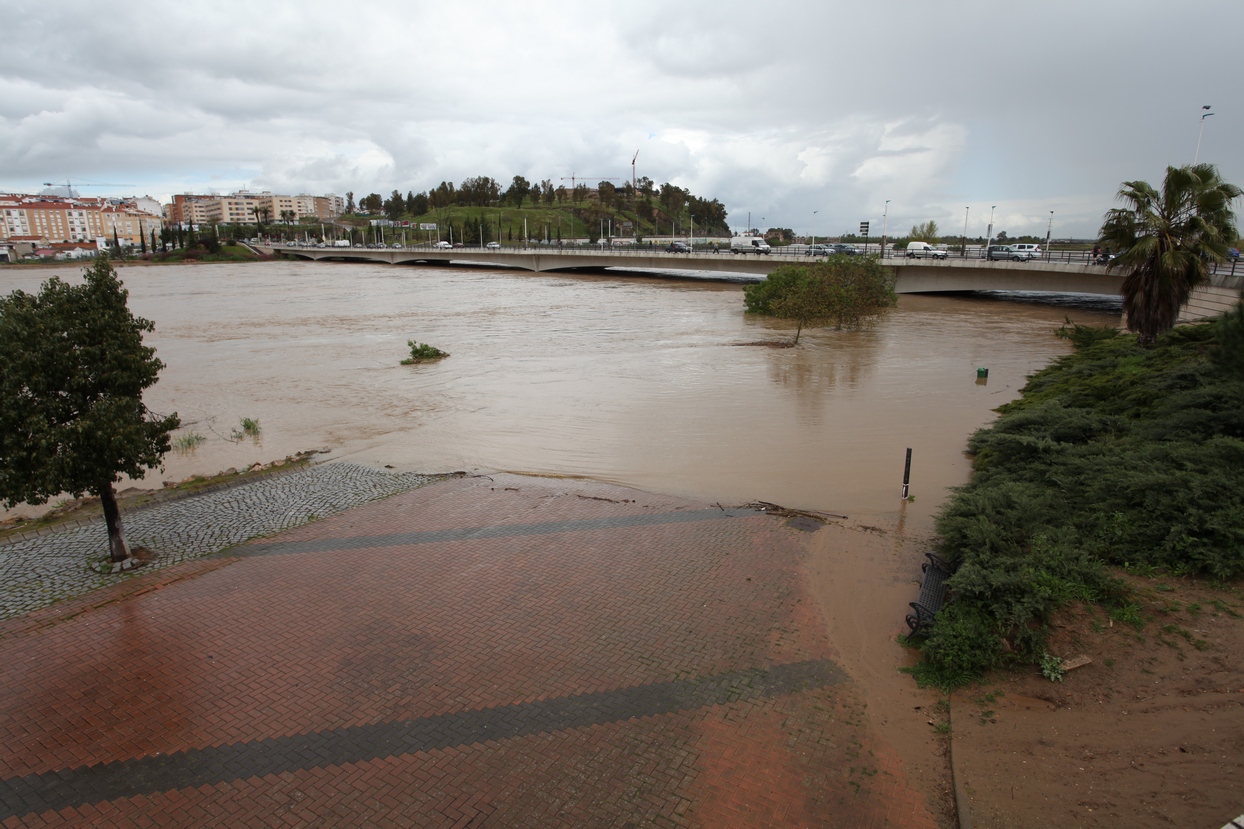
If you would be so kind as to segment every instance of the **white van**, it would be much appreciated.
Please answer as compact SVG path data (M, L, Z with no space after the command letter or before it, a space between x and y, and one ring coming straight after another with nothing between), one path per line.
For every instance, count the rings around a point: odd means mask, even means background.
M340 239L333 242L333 247L350 247L351 245L349 240Z
M907 258L923 258L946 259L948 255L947 251L939 249L930 243L922 241L910 241L907 245L905 254Z
M1028 259L1037 259L1044 255L1039 244L1015 244L1011 247L1017 252L1027 254Z
M731 238L731 254L744 254L751 253L768 255L771 251L771 247L762 237L742 236L737 236Z

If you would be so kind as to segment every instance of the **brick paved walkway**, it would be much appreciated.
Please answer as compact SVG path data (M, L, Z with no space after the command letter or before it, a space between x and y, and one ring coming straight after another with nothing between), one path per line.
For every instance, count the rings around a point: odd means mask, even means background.
M892 753L873 739L852 682L835 666L818 607L800 579L805 535L773 518L594 484L501 477L442 481L235 549L228 554L145 574L79 600L0 623L0 826L126 826L936 826Z

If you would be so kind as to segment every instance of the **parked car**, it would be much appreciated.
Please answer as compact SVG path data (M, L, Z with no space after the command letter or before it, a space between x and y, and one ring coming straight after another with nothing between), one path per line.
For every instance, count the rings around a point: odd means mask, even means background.
M946 250L940 250L930 243L923 241L912 241L908 243L905 254L906 258L921 258L946 259L948 255Z
M485 247L490 250L499 250L501 247L500 243L495 241L487 243Z
M665 248L665 252L680 253L690 253L691 250L690 246L683 242L679 241L673 241L670 245Z

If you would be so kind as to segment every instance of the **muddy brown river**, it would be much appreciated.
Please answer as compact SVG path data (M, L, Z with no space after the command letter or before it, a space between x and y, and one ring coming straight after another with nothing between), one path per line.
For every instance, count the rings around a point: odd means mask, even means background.
M146 400L154 411L180 413L184 429L207 438L194 451L174 451L144 485L237 468L310 449L332 449L320 458L427 471L505 471L593 478L730 505L757 500L838 513L885 513L898 511L905 449L913 448L911 527L926 527L948 488L966 481L965 439L1020 389L1026 376L1070 348L1051 333L1065 318L1096 324L1117 324L1117 305L1083 298L1051 302L989 296L906 296L874 326L862 331L809 330L796 348L756 347L755 342L790 338L794 329L785 322L743 314L742 285L622 274L564 275L491 270L332 263L275 263L120 268L134 312L157 323L148 340L168 366ZM34 290L53 273L76 281L80 267L55 270L0 270L0 291ZM453 355L440 363L401 367L409 338L433 344ZM242 417L259 420L260 439L231 440ZM976 367L989 368L988 382L978 384Z

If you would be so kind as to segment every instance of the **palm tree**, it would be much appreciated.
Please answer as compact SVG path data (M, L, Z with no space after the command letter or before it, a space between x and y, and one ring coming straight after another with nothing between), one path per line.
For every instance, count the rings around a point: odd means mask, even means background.
M1127 206L1107 211L1100 232L1100 243L1118 254L1108 265L1109 269L1120 268L1126 272L1121 291L1128 330L1138 333L1138 343L1144 347L1153 343L1157 336L1173 328L1180 311L1195 288L1209 280L1208 263L1223 260L1238 234L1231 202L1241 194L1240 187L1223 182L1213 164L1168 167L1161 193L1145 181L1124 182L1117 196Z

